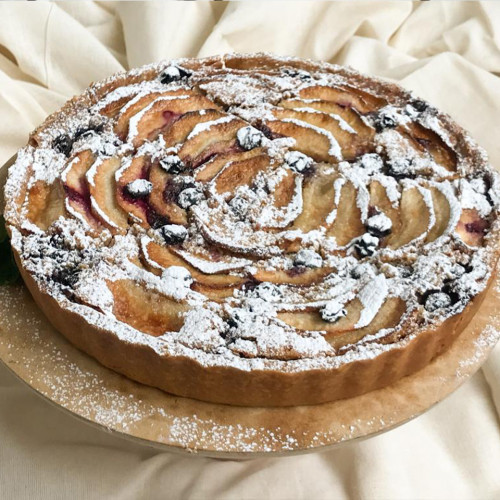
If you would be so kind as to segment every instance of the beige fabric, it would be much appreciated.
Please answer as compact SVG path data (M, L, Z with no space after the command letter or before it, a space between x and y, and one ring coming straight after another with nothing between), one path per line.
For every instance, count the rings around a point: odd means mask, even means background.
M80 91L90 82L126 68L170 57L208 55L230 51L272 51L348 64L368 73L393 78L445 110L471 131L489 153L493 164L500 166L500 144L496 130L500 112L500 52L500 4L468 2L366 2L301 3L268 1L260 3L86 3L0 3L0 165L26 142L27 133L69 96ZM269 458L246 462L222 461L163 453L118 439L81 423L33 395L2 366L0 370L0 493L4 499L31 498L113 499L160 498L270 498L297 499L350 498L500 498L500 345L480 372L460 390L425 415L390 433L325 453L282 459Z

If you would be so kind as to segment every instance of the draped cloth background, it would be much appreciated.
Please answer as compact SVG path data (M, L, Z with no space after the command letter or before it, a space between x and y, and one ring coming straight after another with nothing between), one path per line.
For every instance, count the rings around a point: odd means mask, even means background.
M165 58L185 56L203 56L232 51L251 52L262 50L347 64L368 73L395 79L444 110L472 132L481 145L487 149L493 164L500 168L500 139L496 130L500 114L500 6L494 2L361 2L303 3L266 1L241 3L168 2L162 3L5 3L0 3L0 166L26 142L27 134L70 96L81 92L89 83L121 70ZM108 435L71 418L35 396L0 366L0 490L2 498L86 498L146 499L167 498L305 498L500 498L500 349L499 345L482 370L453 395L423 416L387 434L328 452L288 458L271 458L242 462L217 460L162 453Z

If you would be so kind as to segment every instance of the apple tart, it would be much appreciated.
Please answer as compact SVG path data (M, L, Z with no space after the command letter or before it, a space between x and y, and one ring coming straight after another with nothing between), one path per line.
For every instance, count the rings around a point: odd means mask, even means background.
M36 129L8 173L5 216L13 247L24 281L49 320L69 341L110 368L133 379L180 396L233 405L272 406L315 404L355 396L387 385L425 366L451 344L472 318L492 280L498 255L500 183L484 152L453 119L401 87L330 64L259 54L166 61L120 74L90 86Z

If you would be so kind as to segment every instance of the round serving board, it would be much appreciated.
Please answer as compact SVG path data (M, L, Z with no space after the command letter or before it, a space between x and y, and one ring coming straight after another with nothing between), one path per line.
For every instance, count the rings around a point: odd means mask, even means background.
M106 368L68 343L49 323L22 284L0 287L0 359L27 385L50 401L74 415L107 431L171 451L186 451L219 458L251 458L264 455L286 455L323 450L357 439L365 438L391 429L406 422L425 411L454 391L479 369L500 336L500 281L497 277L473 320L449 349L424 369L388 387L354 398L320 405L283 408L248 408L214 404L173 396L156 389L137 383ZM0 186L3 186L6 168L11 161L0 170Z

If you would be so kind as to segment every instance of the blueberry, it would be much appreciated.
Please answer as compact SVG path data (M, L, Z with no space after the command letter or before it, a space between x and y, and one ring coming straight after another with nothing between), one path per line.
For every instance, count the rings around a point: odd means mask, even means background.
M147 196L152 192L153 186L151 182L144 179L137 179L127 184L125 189L128 195L134 199L138 199L143 198Z
M56 233L51 235L50 240L50 245L55 248L58 249L69 249L69 248L64 237L60 234Z
M391 176L396 178L400 178L411 177L413 174L412 170L412 166L413 160L408 158L396 158L390 160L387 164L387 174Z
M53 281L70 288L75 286L79 279L80 271L75 267L67 267L69 268L56 269L53 273L51 277Z
M159 229L163 226L168 224L169 223L169 219L168 218L157 213L152 210L147 210L146 215L148 224L149 224L151 228L155 229Z
M323 261L321 256L316 252L312 250L308 249L301 249L296 255L294 261L294 266L299 266L311 268L318 268L322 267Z
M429 106L429 104L423 100L421 99L415 99L410 103L413 108L419 112L422 112L426 110Z
M320 312L321 316L323 320L332 323L336 322L347 315L347 312L338 301L332 300L327 303Z
M102 132L104 127L102 123L97 123L94 125L90 125L87 127L81 127L76 130L74 137L74 141L76 141L80 139L81 138L86 139L86 140L91 138L94 134Z
M94 132L86 128L78 128L74 136L74 140L76 141L80 139L81 138L85 139L89 139L92 135Z
M427 296L424 307L427 311L432 312L437 311L435 310L446 308L452 304L451 296L446 293L439 291L435 291L437 292L431 293Z
M245 218L248 212L249 204L247 200L238 196L234 196L229 203L230 207L236 216L242 219Z
M171 174L178 174L184 170L185 166L182 160L176 155L169 155L162 158L159 163L161 167L167 172Z
M459 277L466 273L466 268L462 265L458 263L455 263L450 269L450 274L454 277Z
M354 247L359 257L365 257L373 255L379 243L379 238L368 233L365 234L356 240Z
M171 65L166 68L159 76L160 82L163 84L167 84L189 78L192 74L191 72L179 66L175 65Z
M198 188L194 187L189 187L191 188L184 189L179 195L178 199L178 203L182 208L186 209L201 202L204 198L203 194Z
M250 150L260 146L264 138L264 134L259 130L251 126L247 126L238 130L237 135L237 140L240 147L246 150Z
M301 173L310 168L313 163L313 159L302 153L297 151L291 151L287 152L284 158L285 162L290 168L292 170L298 173Z
M313 77L306 71L301 69L289 68L283 68L281 72L287 76L294 78L299 77L301 80L306 81L311 79Z
M369 172L378 172L383 168L384 164L383 159L378 154L374 153L369 153L363 155L359 161L359 164L361 167Z
M390 129L394 128L398 125L395 117L388 113L381 112L378 116L375 117L374 121L374 125L377 132L381 132L386 129Z
M367 219L365 226L368 232L374 236L380 238L385 236L391 233L392 227L392 220L383 213L379 213L372 216Z
M184 242L188 235L188 230L183 226L170 224L172 225L165 225L160 228L160 232L166 244L171 245L176 245L180 244Z
M59 136L53 141L53 148L60 153L66 155L64 156L69 156L70 153L72 149L73 143L70 138L67 134L63 134Z

